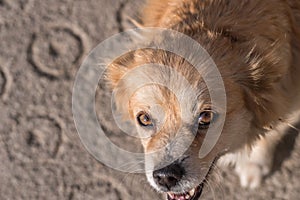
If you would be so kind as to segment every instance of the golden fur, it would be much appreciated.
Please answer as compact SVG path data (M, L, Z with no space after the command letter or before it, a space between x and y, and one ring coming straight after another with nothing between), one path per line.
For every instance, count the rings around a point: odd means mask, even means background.
M196 153L199 149L203 140L202 136L196 136L195 140L186 153L194 160L184 164L187 170L199 171L199 178L181 186L182 191L176 188L172 191L176 193L185 191L202 180L205 175L196 167L197 163L210 163L224 150L235 153L239 150L243 151L244 146L268 146L264 140L269 137L262 138L272 126L275 130L280 118L287 119L298 106L300 91L300 1L294 0L243 0L239 1L223 0L149 0L144 9L141 18L145 27L159 27L171 29L181 32L191 37L202 45L214 60L223 78L227 96L227 114L224 128L221 136L216 146L206 158L199 160ZM209 105L209 95L203 79L195 75L191 66L180 57L167 52L144 49L129 54L117 59L108 69L107 76L113 88L117 88L116 102L120 112L130 113L130 117L134 122L138 110L147 110L153 103L161 106L165 112L166 117L162 128L150 138L143 140L145 152L154 151L168 144L175 137L174 132L178 132L177 128L183 119L179 119L179 105L174 96L168 89L158 86L147 86L142 92L136 91L133 96L126 96L134 83L133 79L147 78L151 79L159 73L162 80L168 75L158 68L149 69L140 77L133 77L129 80L124 78L126 74L137 67L147 63L155 63L170 66L183 75L194 86L203 93L200 98L201 104L196 103L201 111ZM258 165L265 165L264 161L255 161L255 155L250 156L244 164L246 169L247 162L254 162ZM246 187L249 174L243 174L239 167L238 174L246 176ZM157 190L161 190L153 181L149 180ZM124 106L124 98L128 100L129 104ZM181 134L186 134L188 131L182 129ZM258 184L247 185L254 188ZM260 142L256 142L256 138L261 138ZM182 89L178 83L178 91ZM266 150L266 157L270 152ZM188 175L185 182L189 181ZM262 174L265 175L268 170ZM160 159L164 159L163 155Z

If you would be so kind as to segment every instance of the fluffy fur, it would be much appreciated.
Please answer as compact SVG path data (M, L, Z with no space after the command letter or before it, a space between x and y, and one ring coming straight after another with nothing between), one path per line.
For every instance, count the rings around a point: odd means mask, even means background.
M227 100L227 114L224 128L221 136L216 146L207 157L199 160L197 153L201 145L203 138L202 134L197 135L191 146L179 160L187 173L177 187L171 188L168 192L181 193L188 191L202 181L206 176L208 167L218 156L226 151L227 155L220 159L220 163L235 163L242 185L253 188L259 186L262 177L269 173L272 163L272 154L275 143L283 136L278 132L279 119L289 120L294 110L299 109L300 77L300 2L296 0L244 0L240 1L222 0L150 0L146 5L141 17L144 27L159 27L172 29L183 33L191 37L202 45L214 60L223 78L226 90ZM116 90L115 97L119 111L126 114L136 124L136 117L138 112L142 110L154 116L158 113L150 109L154 105L159 105L165 112L163 119L159 119L162 125L160 129L150 134L150 138L142 140L146 153L164 147L177 137L176 132L183 137L190 133L192 121L200 111L209 107L210 99L204 80L195 74L192 67L180 57L167 52L145 49L130 53L118 59L108 67L107 77L112 86ZM161 86L150 85L140 90L134 91L132 96L128 96L130 88L135 88L136 80L143 79L158 79L168 82L173 82L177 91L184 92L183 84L175 78L170 79L170 73L158 67L146 70L133 77L124 78L128 72L146 63L155 63L169 66L182 74L195 88L199 93L199 98L191 100L188 95L181 98L186 100L187 110L191 107L198 108L183 120L179 118L179 106L173 93ZM153 181L152 172L170 153L166 151L164 155L150 159L148 179L152 186L159 191L165 191ZM182 130L176 130L182 122L187 122ZM145 131L137 124L140 133ZM124 98L128 100L129 104L124 105Z

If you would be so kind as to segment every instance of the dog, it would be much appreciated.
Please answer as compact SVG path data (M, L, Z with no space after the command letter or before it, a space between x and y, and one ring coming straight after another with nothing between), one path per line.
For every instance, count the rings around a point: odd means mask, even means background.
M243 187L254 188L259 187L263 178L270 173L273 163L273 155L277 142L282 139L286 125L292 123L295 111L299 110L300 87L300 2L296 0L243 0L239 1L223 0L149 0L146 4L141 15L141 27L155 27L174 30L191 37L203 47L213 59L222 77L226 94L226 115L224 125L220 137L211 151L204 158L199 158L199 151L207 133L207 129L217 123L219 115L217 105L212 108L210 95L203 77L197 73L191 64L179 56L162 50L143 49L132 52L119 58L107 67L107 78L115 92L115 100L118 111L131 120L140 134L150 136L141 139L146 154L162 150L160 153L146 158L146 172L147 178L152 187L159 191L167 194L167 200L194 200L200 198L203 187L213 171L215 165L224 165L233 164ZM153 79L174 85L173 91L161 85L150 84L135 90L129 97L128 88L134 88L137 81L145 79ZM170 71L164 69L161 65L168 66L182 75L195 90L196 99L191 98L192 93L184 92L186 88L181 79L176 76L170 77ZM160 66L146 68L139 73L127 76L129 72L146 63L155 63ZM184 140L189 135L195 135L189 147L177 155ZM179 105L178 98L183 101L185 106ZM128 103L124 103L124 99L128 99ZM174 90L181 96L175 95Z

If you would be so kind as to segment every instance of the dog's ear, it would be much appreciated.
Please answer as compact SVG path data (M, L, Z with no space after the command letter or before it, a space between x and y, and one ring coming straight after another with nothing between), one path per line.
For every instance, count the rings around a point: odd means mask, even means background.
M284 99L284 92L279 83L287 72L291 61L289 48L288 46L284 52L282 44L274 44L273 48L262 51L258 48L252 48L250 52L246 56L246 62L247 67L242 67L243 71L237 72L242 75L238 77L238 81L244 89L245 93L245 101L248 109L254 113L254 119L257 126L262 127L272 125L272 123L277 121L287 107L287 103Z
M109 87L112 93L112 97L114 100L117 111L121 114L122 114L123 118L129 118L129 112L128 108L129 105L124 102L128 102L129 97L128 94L129 93L127 90L129 86L127 86L125 81L121 81L127 73L134 67L134 53L132 52L127 53L127 54L120 57L116 59L109 65L108 66L105 72L105 80Z
M124 118L128 118L133 117L129 106L131 96L134 92L140 82L139 79L147 79L147 72L140 71L136 71L132 70L142 65L150 62L150 60L152 53L150 50L137 50L128 53L118 58L112 63L108 67L105 73L105 79L108 84L110 89L111 89L116 106L118 112L122 114ZM135 72L135 75L131 74Z
M106 81L109 85L112 90L117 87L117 86L119 82L122 78L128 71L128 70L133 67L129 67L133 64L133 53L129 53L116 59L109 65L108 65L107 69L105 73L105 79Z
M299 43L299 41L293 41L292 34L295 30L296 24L293 25L293 20L288 10L283 13L283 9L288 9L285 3L280 2L269 5L269 2L263 1L251 2L253 1L246 1L248 6L244 6L243 13L238 13L240 18L233 19L225 16L215 21L211 21L212 26L221 27L229 36L233 35L236 41L233 45L233 49L237 50L234 56L240 59L241 63L240 67L234 66L236 71L233 74L245 90L245 97L249 110L255 114L255 122L259 127L267 125L277 120L284 112L287 108L288 104L284 99L285 95L284 90L280 85L280 81L284 78L289 71L292 61L293 43ZM260 19L252 21L256 25L250 28L248 19ZM257 10L257 4L261 4ZM266 26L269 29L266 31Z
M153 54L151 50L147 49L142 49L144 50L138 50L129 52L122 56L114 60L114 62L109 65L105 73L105 77L106 81L110 84L111 89L115 89L118 85L124 76L131 70L137 67L147 63L151 63L151 58Z

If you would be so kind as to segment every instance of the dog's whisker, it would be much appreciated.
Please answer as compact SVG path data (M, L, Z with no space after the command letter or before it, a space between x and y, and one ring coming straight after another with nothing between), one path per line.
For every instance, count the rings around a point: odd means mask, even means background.
M122 164L124 165L120 165L120 168L125 168L130 171L130 170L135 168L136 167L141 164L144 164L144 161L131 161L133 162L129 162ZM131 172L138 172L138 170L134 171Z
M211 182L211 184L215 189L216 190L218 191L218 195L220 192L223 198L224 196L224 187L221 183L222 179L223 179L220 171L218 168L215 168L212 172L211 176L213 176L215 177L207 180L210 182Z
M125 184L126 178L132 178L131 185L132 185L133 180L134 182L135 173L139 173L141 171L139 170L130 170L134 168L141 163L143 163L143 161L140 161L136 163L128 163L124 164L123 168L124 167L128 165L131 165L131 169L130 167L126 169L131 172L125 173L125 174L121 181L122 182L124 182Z
M300 129L296 127L290 123L285 120L280 118L279 121L280 121L288 126L298 132L300 132Z

